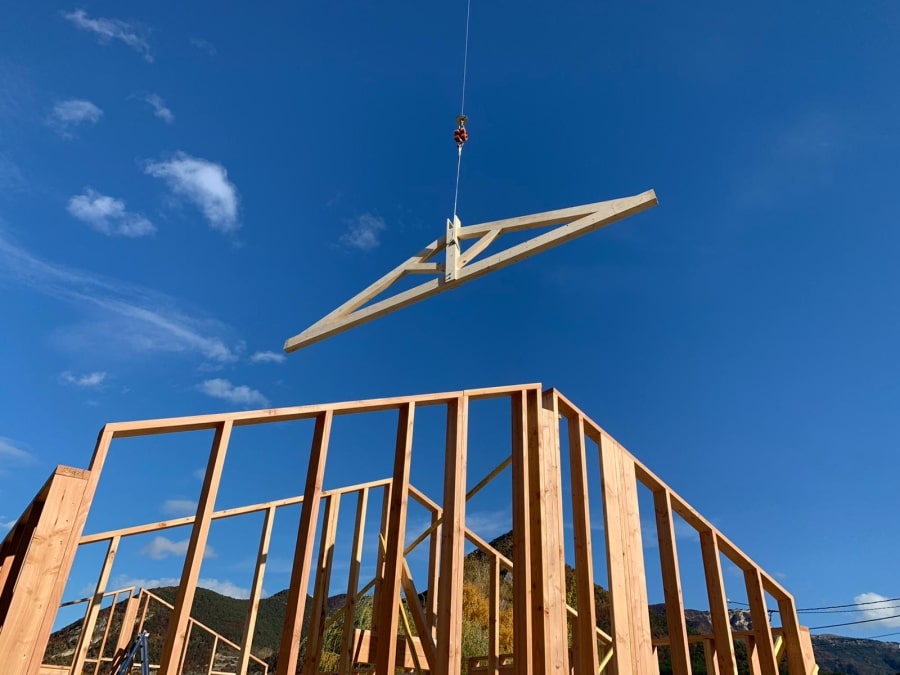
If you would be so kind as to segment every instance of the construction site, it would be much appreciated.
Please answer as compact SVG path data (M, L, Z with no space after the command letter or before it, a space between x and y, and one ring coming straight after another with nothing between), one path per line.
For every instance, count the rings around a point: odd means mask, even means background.
M0 660L7 672L40 675L112 673L142 640L145 617L164 601L145 590L108 588L118 546L129 538L189 525L190 541L162 649L154 654L143 650L144 670L172 675L201 672L185 668L191 637L205 630L213 639L205 673L219 674L221 655L233 651L239 674L274 672L253 653L253 638L273 522L279 509L302 503L289 592L275 672L281 675L300 673L658 673L660 653L664 651L674 673L691 673L691 647L700 646L709 673L737 673L736 645L744 644L751 674L776 675L785 664L790 675L816 673L809 632L799 624L792 594L558 390L527 385L205 416L113 423L102 428L88 469L58 467L2 543ZM108 532L82 532L106 459L125 438L202 431L213 437L196 515L176 521L141 524ZM306 420L314 424L303 493L291 499L216 510L216 499L231 437L249 426L297 423ZM191 616L210 526L216 521L253 513L265 513L258 549L252 588L240 642L229 641ZM348 417L387 411L397 420L392 474L359 484L322 489L332 428ZM70 568L80 546L106 547L94 594L86 600L82 627L69 664L46 665L43 659ZM510 454L476 484L467 482L470 406L500 398L508 412ZM687 635L675 530L676 517L694 529L699 539L713 630L710 634ZM490 568L487 653L463 659L463 564L467 543L485 555ZM512 504L512 558L505 556L466 525L466 502L493 482L505 482ZM429 495L411 481L417 414L438 407L445 422L442 492ZM651 635L642 525L638 496L640 486L651 492L665 601L666 637ZM741 569L752 617L752 630L733 631L724 586L723 560ZM367 511L378 513L376 575L370 580L361 579ZM608 579L610 630L599 629L594 586L599 571ZM348 570L345 603L335 611L325 612L334 567ZM338 518L352 521L352 558L346 562L334 559ZM430 527L407 537L408 511L416 504L430 514ZM512 611L512 650L501 650L500 615ZM339 652L324 651L323 634L333 621L340 627ZM413 575L406 559L420 549L427 552L424 575ZM593 536L591 503L602 508L603 537ZM370 622L359 629L357 607L371 594ZM565 546L564 506L572 515L572 547ZM594 549L605 549L605 569L597 571ZM501 580L511 578L512 594L501 597ZM566 566L574 570L575 587L567 589ZM778 610L781 626L770 623L772 609ZM108 607L104 622L97 622L102 605Z
M58 467L2 542L0 663L22 675L127 673L136 667L166 675L197 673L192 638L206 632L203 657L206 675L269 673L271 665L254 654L254 640L273 524L279 510L301 504L280 642L272 666L276 674L357 673L648 673L690 673L692 657L700 657L708 673L737 673L739 648L743 669L755 675L776 675L784 663L790 675L814 675L816 668L809 632L799 624L792 594L558 390L535 384L201 416L107 424L101 431L88 469ZM658 201L652 190L636 196L470 226L448 219L446 234L312 326L285 342L285 351L293 351L653 207ZM195 516L102 532L83 532L106 461L125 439L205 431L213 436ZM313 422L302 494L281 500L216 509L230 441L247 427L304 423ZM230 639L191 616L210 530L215 521L265 513L247 609L239 640ZM372 412L392 414L396 428L391 475L369 475L363 483L325 487L332 427ZM142 588L108 588L119 549L128 539L186 526L191 530L182 572L172 603ZM83 600L84 616L65 663L43 663L70 570L81 547L106 546L93 594ZM712 633L687 632L675 521L679 518L699 541ZM473 547L487 563L484 654L464 654L464 567ZM511 504L511 550L501 552L466 523L467 501L493 487ZM650 629L646 538L654 537L665 600L665 634ZM750 630L734 630L722 569L727 562L742 574L751 619ZM492 422L509 431L504 441L486 444L469 430L470 409L495 398L503 401ZM441 424L426 433L425 450L416 451L416 418L436 406ZM145 619L160 611L168 613L165 637L152 654ZM487 256L486 250L503 235L540 228L544 232ZM492 470L473 480L467 471L473 446L480 461L491 455ZM434 278L383 298L397 282L412 274ZM425 509L429 525L420 532L409 532L411 508ZM347 561L337 558L339 519L352 543ZM413 481L413 460L428 467L428 486ZM609 591L603 612L597 605L597 583L602 578ZM639 491L646 490L653 516L641 515ZM368 511L380 513L376 531L366 533ZM335 607L329 596L345 583L344 601ZM504 613L512 635L501 642ZM374 577L364 581L360 570L371 567Z
M143 180L168 190L151 216L165 229L173 204L187 205L228 243L212 249L199 230L119 255L68 244L110 277L28 253L0 231L0 276L48 296L48 316L62 300L84 313L45 340L79 365L91 349L128 352L46 377L18 376L84 400L63 409L27 400L31 426L60 427L40 438L55 466L24 509L0 517L0 675L819 675L838 669L819 652L818 631L862 623L871 632L900 625L874 579L830 587L843 562L807 581L802 573L833 555L825 540L838 530L851 554L869 555L857 517L805 533L831 484L812 471L816 462L842 473L849 455L879 446L870 412L856 361L842 373L835 357L861 359L888 334L835 308L838 297L856 309L867 289L848 289L855 241L835 234L832 257L815 253L829 233L792 233L773 216L816 224L831 207L798 188L776 203L770 164L818 178L829 193L835 143L803 130L780 136L769 164L757 159L747 129L707 130L723 116L698 102L679 114L698 121L692 135L667 118L672 104L633 102L634 92L655 87L639 48L616 64L572 74L573 90L554 94L560 62L583 52L568 35L583 19L570 18L523 76L506 61L505 48L544 39L542 11L524 17L534 32L500 41L506 10L485 9L493 28L480 37L486 61L476 93L496 104L519 96L502 114L476 108L497 140L491 161L541 165L533 179L505 176L489 184L484 156L468 186L462 158L478 127L466 109L471 2L466 3L460 114L447 116L439 187L403 183L428 162L410 153L427 143L392 127L394 113L371 104L405 92L400 120L411 120L432 71L395 78L389 58L369 83L366 58L311 48L289 102L271 105L304 152L329 134L348 144L304 164L272 142L246 141L248 174L274 175L272 190L292 201L321 165L342 172L351 164L376 180L396 169L399 202L416 192L424 204L438 192L454 205L438 220L402 204L391 234L376 208L339 216L344 185L309 188L325 206L294 228L295 202L268 210L264 192L238 194L223 165L178 151L128 151ZM616 253L598 262L598 246L546 269L526 260L626 221L667 219L652 186L681 196L682 221L705 221L685 234L672 227L659 244L616 239ZM86 185L69 199L67 211L103 235L135 238L156 232L149 217ZM282 351L253 351L239 331L175 298L188 275L234 324L256 324L255 344L272 346L263 329L273 311L321 316L284 341ZM149 28L76 10L61 15L73 36L133 51L142 68L155 60ZM738 198L718 183L712 160L691 191L681 186L687 153L708 136L744 169ZM655 144L624 126L632 115L658 139L675 138L668 172L630 189L656 147L629 166L631 147ZM512 266L536 275L520 294L523 277L506 277L483 298L453 292L455 305L411 316L407 308ZM45 126L71 145L104 114L87 100L58 103ZM476 213L502 189L528 205L506 218L464 223L459 212L460 184L480 191ZM256 197L258 223L290 211L291 225L258 236L245 258L237 231ZM337 104L340 74L318 62L331 57L371 88L366 105ZM726 38L689 64L703 70L691 87L730 86L745 75L715 78ZM332 338L397 313L391 335L366 334L348 357ZM887 472L867 458L857 492L867 515ZM564 198L554 211L556 195L584 192L578 179L602 166L606 198ZM575 149L622 143L563 167L548 126ZM630 95L612 89L582 104L599 74L635 80ZM36 455L3 427L0 454L23 465ZM149 105L170 134L175 114L150 90L125 100ZM248 374L306 355L318 343L320 351L289 376ZM620 127L598 141L593 114L607 105ZM218 54L207 39L179 36L197 62ZM863 439L851 446L822 422L839 416ZM234 57L251 85L271 62ZM434 240L417 250L397 250L398 241L423 230ZM102 411L92 455L81 424ZM405 64L418 58L402 50L388 37L378 44ZM121 285L111 280L146 258L147 270ZM393 267L362 260L381 244ZM891 390L881 359L868 378ZM752 227L731 226L730 213L743 210ZM264 172L252 151L278 155ZM827 116L813 116L812 131L831 130ZM154 360L182 358L163 375ZM323 235L319 222L351 224ZM818 616L855 611L852 622ZM651 21L638 9L623 25ZM882 299L871 312L881 320L889 303ZM744 503L709 514L728 498ZM239 146L231 129L220 146ZM556 171L555 190L540 191ZM541 97L538 115L524 105ZM185 146L167 137L160 149Z

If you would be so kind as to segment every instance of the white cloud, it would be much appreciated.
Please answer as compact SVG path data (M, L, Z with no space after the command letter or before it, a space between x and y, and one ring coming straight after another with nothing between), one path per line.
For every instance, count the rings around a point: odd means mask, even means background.
M163 179L175 194L190 201L201 210L212 229L225 233L233 232L241 226L238 217L238 205L239 201L236 186L228 180L227 171L222 165L179 152L172 159L158 162L148 162L145 167L146 174Z
M283 363L286 359L286 355L282 353L267 351L261 351L255 353L250 357L250 361L254 363Z
M191 38L190 43L193 47L207 52L211 56L216 55L217 51L214 45L208 41L204 39L198 38Z
M114 578L113 587L118 588L127 588L131 587L149 589L168 587L177 587L180 583L180 579L176 577L150 578L136 578L123 575ZM226 596L239 599L249 599L250 592L248 588L241 587L227 580L221 580L213 578L205 578L201 577L198 581L198 587L208 589Z
M380 245L380 233L387 228L383 218L365 212L354 221L350 223L347 229L340 237L340 242L347 247L365 251L371 250Z
M234 404L250 406L256 405L264 407L269 405L268 399L258 391L245 385L236 386L226 379L217 378L204 381L198 387L199 391L209 396L227 401Z
M197 504L196 500L184 499L169 499L164 501L161 506L161 510L165 515L174 516L186 516L196 514Z
M189 544L189 539L175 541L158 535L146 546L141 551L142 554L146 555L155 560L161 560L173 556L182 556L186 554ZM203 555L204 559L214 558L218 555L211 546L207 545Z
M80 9L72 12L63 12L63 16L81 30L94 33L102 44L108 43L112 40L119 40L141 54L147 62L154 62L149 45L140 28L131 23L117 19L97 18L89 18L84 10Z
M225 596L240 599L247 599L250 595L250 590L237 585L227 580L220 580L209 578L201 578L198 582L198 586L218 593ZM264 588L261 594L265 595Z
M0 460L22 463L30 462L33 459L31 453L23 449L16 443L12 439L4 437L0 437Z
M17 443L10 438L0 437L0 476L6 476L10 472L7 470L13 467L25 466L34 463L34 456L29 452L21 447L21 444Z
M61 342L68 349L84 350L101 347L107 355L113 346L120 346L129 353L157 351L198 354L216 362L235 362L238 358L239 347L230 347L219 334L227 332L226 327L216 320L203 318L198 310L191 308L180 310L177 301L170 296L43 260L11 242L0 229L0 278L7 278L50 296L62 299L84 309L86 313L94 315L99 311L100 319L84 325L65 329Z
M81 124L96 124L102 116L103 112L100 108L90 101L79 99L69 99L55 104L47 123L67 139L72 137L71 129Z
M156 231L155 226L146 218L142 215L127 211L125 201L101 194L90 188L86 188L83 194L72 196L68 202L67 209L72 216L86 223L97 231L109 236L139 237L152 234Z
M871 630L873 626L888 628L900 627L900 610L895 607L898 603L885 596L872 592L867 592L856 596L853 601L858 604L867 603L860 611L860 620L879 620L868 624L866 628Z
M175 118L173 113L166 105L164 100L158 95L154 93L144 93L141 98L154 109L154 115L169 124L173 123Z
M17 520L7 520L5 516L0 516L0 531L7 531L11 530L14 525L16 524Z
M99 371L77 376L68 371L64 371L60 376L61 380L66 383L81 387L91 388L100 386L106 378L107 373Z

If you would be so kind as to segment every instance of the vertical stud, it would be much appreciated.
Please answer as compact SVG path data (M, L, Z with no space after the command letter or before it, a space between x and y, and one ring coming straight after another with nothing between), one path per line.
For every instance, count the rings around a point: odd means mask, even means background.
M665 602L671 660L674 675L691 675L690 658L679 569L671 496L668 490L661 489L654 492L654 502Z
M462 671L462 609L465 524L468 400L464 395L448 403L445 457L443 518L441 529L441 559L438 598L438 620L436 645L437 657L436 675L452 675Z
M224 420L216 430L187 550L186 557L169 625L159 669L160 675L177 675L180 662L180 656L186 647L188 625L203 557L205 551L217 494L227 449L232 429L232 420Z
M312 558L313 546L313 537L316 529L321 499L326 458L333 416L333 410L327 410L317 415L307 474L290 585L289 589L278 662L277 675L295 675L297 666Z
M377 634L376 671L380 673L393 673L396 665L398 624L402 567L407 514L409 481L414 419L414 403L406 403L400 406L391 494L386 537L386 551L384 561L384 574L376 626Z
M713 531L700 532L701 548L712 622L715 640L715 650L720 673L737 673L736 659L729 614L725 592L717 536Z

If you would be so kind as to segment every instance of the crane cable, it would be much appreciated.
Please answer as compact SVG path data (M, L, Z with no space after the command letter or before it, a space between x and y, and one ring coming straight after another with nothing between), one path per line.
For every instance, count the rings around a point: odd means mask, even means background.
M469 121L465 113L465 100L467 73L469 30L471 10L471 0L467 0L466 24L465 33L461 104L460 113L456 120L457 126L454 135L458 150L458 155L455 190L453 208L453 217L455 222L457 218L457 209L459 190L462 150L463 145L468 138L468 135L464 125Z

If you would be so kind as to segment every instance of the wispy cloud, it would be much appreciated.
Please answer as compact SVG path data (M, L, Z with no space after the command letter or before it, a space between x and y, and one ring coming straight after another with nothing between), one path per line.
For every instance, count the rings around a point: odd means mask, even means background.
M190 38L190 44L194 47L201 50L207 52L211 56L216 55L217 51L215 47L212 43L207 40L200 38Z
M174 556L183 556L187 551L189 543L188 539L176 541L167 538L163 536L156 536L152 541L141 550L141 553L155 560L159 560ZM203 559L216 558L217 554L213 547L207 545L204 551Z
M22 191L26 186L26 182L23 174L19 166L8 157L0 154L0 194Z
M153 108L155 116L169 124L174 123L175 117L171 110L167 106L162 98L157 94L146 92L137 96Z
M160 507L162 513L169 516L183 516L194 515L197 510L197 501L188 499L166 499Z
M5 516L0 516L0 532L5 532L10 530L16 524L17 520L7 520Z
M896 601L891 601L888 597L872 592L867 592L856 596L853 601L859 604L866 603L865 608L860 610L860 620L868 620L872 619L879 620L868 624L867 628L871 629L873 626L880 627L889 627L891 628L900 626L900 617L896 617L900 612L896 607Z
M100 18L90 18L84 10L79 9L72 12L63 12L63 16L79 29L93 33L102 44L106 44L113 40L119 40L142 55L147 62L153 62L153 57L148 43L144 35L144 30L135 24L118 19Z
M245 385L234 385L227 379L218 378L205 381L198 386L198 390L209 396L227 401L234 404L245 406L260 406L264 407L269 405L268 399L260 392Z
M8 475L9 469L28 465L34 463L34 456L11 438L0 437L0 476Z
M73 138L73 128L85 124L97 124L104 112L92 102L81 99L70 99L55 103L47 122L56 131L65 138Z
M229 332L224 325L213 319L203 319L196 309L184 310L178 308L179 303L172 297L137 286L109 279L84 271L52 263L36 256L9 240L0 228L0 280L5 278L47 295L67 301L83 309L94 320L86 325L65 330L65 342L68 348L103 348L105 354L116 344L130 351L195 353L213 361L232 362L237 360L240 346L230 347L220 335Z
M340 237L340 242L346 247L364 251L372 250L380 245L380 233L386 229L386 224L382 218L368 213L359 216L349 224L347 229Z
M0 437L0 460L5 462L24 463L30 463L33 459L32 454L24 449L12 439L4 437Z
M270 351L261 351L254 353L250 358L251 363L282 363L286 361L286 354Z
M75 375L68 371L61 373L60 378L64 383L86 388L95 388L100 386L106 380L107 372L94 372L82 375Z
M484 538L489 540L501 534L510 530L512 525L512 516L508 508L504 510L466 512L466 526Z
M754 140L753 148L736 175L735 195L740 205L768 208L779 205L785 200L833 189L841 162L849 147L859 140L846 122L829 110L818 110L780 123L778 128L769 129L765 135Z
M181 580L176 577L150 578L138 578L125 575L120 575L114 578L113 588L125 588L132 587L149 589L178 586ZM230 581L201 577L198 581L198 587L207 589L232 598L243 599L249 598L250 593L249 589L237 585Z
M148 162L145 167L146 174L163 179L174 194L191 202L200 209L212 229L225 233L233 232L241 226L238 217L238 194L236 186L229 180L226 169L219 164L180 152L170 159L157 162Z
M121 236L135 238L153 234L156 230L155 226L143 215L128 211L123 200L104 195L88 187L82 194L71 197L67 206L68 212L74 217L86 223L97 231L109 236Z

